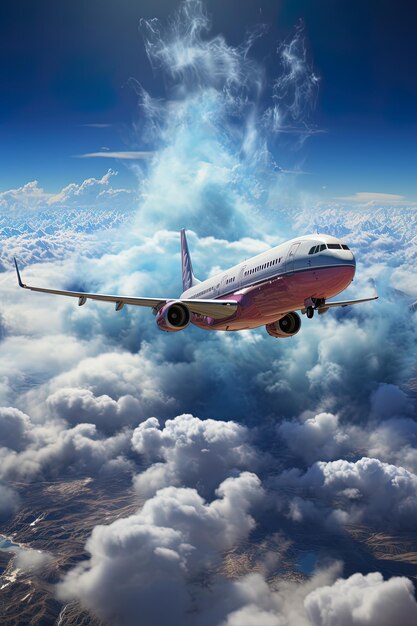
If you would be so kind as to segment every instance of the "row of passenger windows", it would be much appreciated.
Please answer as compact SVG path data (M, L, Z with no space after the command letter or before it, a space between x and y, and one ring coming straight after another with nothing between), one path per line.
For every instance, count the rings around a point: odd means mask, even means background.
M246 276L253 274L258 271L268 268L281 262L282 257L278 258L264 264L251 269L246 271L244 274Z
M195 298L199 298L201 296L205 295L210 292L213 291L214 287L210 287L210 288L204 290L198 293L193 297Z
M349 247L345 244L326 244L320 244L322 245L313 246L308 253L309 255L318 253L326 249L340 249L349 250Z
M318 253L326 249L340 249L349 250L348 246L344 244L327 244L320 244L322 245L313 246L308 253L309 255ZM281 262L282 257L278 258L264 264L251 269L244 272L244 276L248 276L253 274L258 271L262 270L277 264ZM193 297L197 298L206 294L213 290L213 287L198 293ZM235 282L235 276L231 278L226 280L226 286L234 282Z

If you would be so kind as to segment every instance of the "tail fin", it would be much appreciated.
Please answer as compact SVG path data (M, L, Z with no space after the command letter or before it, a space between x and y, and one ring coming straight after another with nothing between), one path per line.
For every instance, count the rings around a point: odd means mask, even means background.
M183 290L186 291L192 287L200 283L199 279L196 279L193 273L192 264L189 252L188 245L185 232L185 229L181 229L181 250L182 268L182 272Z

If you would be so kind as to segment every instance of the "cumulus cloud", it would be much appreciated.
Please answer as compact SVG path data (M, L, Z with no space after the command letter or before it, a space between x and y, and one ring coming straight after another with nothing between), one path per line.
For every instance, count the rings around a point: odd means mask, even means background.
M157 418L150 418L143 423L133 432L132 445L134 449L152 463L148 469L135 477L134 485L140 495L150 495L166 485L182 485L194 487L204 495L210 494L223 479L241 469L256 469L260 462L258 453L250 446L248 429L232 421L226 422L209 419L203 420L191 415L181 415L172 420L167 420L162 429Z
M394 577L385 581L380 573L375 572L365 576L359 573L353 575L346 579L336 577L340 570L336 563L333 567L316 573L309 581L302 583L280 581L271 587L260 574L256 573L244 577L227 588L228 599L223 601L224 606L229 604L227 615L217 622L221 626L245 626L249 624L256 626L392 626L395 622L410 626L416 622L417 606L411 581L403 577Z
M117 521L108 526L96 526L85 547L91 558L70 571L59 586L59 596L64 599L76 599L98 616L115 624L163 623L182 624L193 607L192 592L189 583L218 563L222 552L247 536L255 524L249 512L261 496L260 480L254 474L243 473L235 478L229 478L218 487L216 499L207 504L194 489L169 487L161 490L145 504L137 514Z
M66 207L74 205L78 208L94 203L101 202L105 199L108 193L112 200L112 206L114 207L115 194L126 196L132 192L127 189L116 189L112 188L110 182L112 177L117 175L116 171L109 169L99 180L93 177L86 179L80 184L76 183L72 183L63 188L59 193L50 195L47 203L51 206L61 206Z
M404 577L395 577L385 581L380 573L376 572L365 576L359 573L351 576L350 578L337 580L332 586L324 586L313 591L304 599L304 605L312 626L391 626L395 623L400 623L406 626L411 626L417 622L417 607L412 582Z
M141 414L141 405L139 400L131 395L124 395L116 400L105 394L96 397L91 390L76 388L61 388L47 397L47 405L53 415L65 419L69 424L73 425L85 422L95 424L98 429L108 434L116 431L132 423L137 423Z
M128 463L124 457L124 453L129 450L130 433L123 431L114 436L105 438L98 433L95 424L79 424L69 429L58 423L48 422L46 426L38 425L32 425L28 433L33 441L20 452L4 447L0 449L0 476L6 479L33 480L40 477L54 477L66 474L74 475L83 474L94 475L108 467L124 469L128 468Z
M314 463L305 473L295 469L284 471L273 483L283 489L298 489L298 496L289 495L287 500L279 494L279 505L286 514L295 521L301 522L311 518L336 528L339 524L365 522L378 528L384 527L408 529L412 528L417 518L417 476L404 468L384 463L379 460L365 457L355 462L350 462L342 459L335 461Z
M17 257L22 265L43 261L66 258L71 254L91 256L100 255L109 250L109 241L104 244L101 240L101 233L121 226L132 212L135 202L134 193L130 190L114 187L111 179L118 173L110 170L100 178L89 178L80 183L71 183L56 193L46 192L35 183L26 185L21 188L0 193L0 236L8 242L0 251L0 273L13 267L13 257Z
M32 439L30 432L30 418L20 410L12 407L0 407L0 445L16 451L20 451L25 448Z
M304 601L310 592L316 588L332 582L340 567L336 564L327 570L316 573L311 580L302 583L298 583L282 580L271 586L260 573L252 573L226 586L227 593L222 593L218 590L218 606L212 611L215 616L211 623L215 623L221 626L245 626L249 624L256 626L311 626L305 612ZM203 620L202 624L210 624Z
M284 439L292 452L310 462L318 460L328 460L336 457L350 449L352 445L352 440L348 433L343 431L339 424L338 417L330 413L320 413L312 417L308 417L304 422L294 421L284 421L278 426L277 431L280 436Z
M34 180L27 183L21 187L0 192L0 208L4 210L11 210L22 209L27 210L47 205L49 199L51 195L45 191L41 186L40 188L38 181Z
M391 578L385 581L378 571L365 576L359 573L353 575L346 579L337 577L340 571L340 565L336 564L326 570L319 571L308 581L301 583L280 580L269 586L259 573L250 574L226 587L227 591L219 602L228 615L210 623L225 626L391 626L397 622L409 626L415 623L417 612L417 606L411 581L406 578Z
M322 460L334 460L342 457L354 459L362 455L377 458L382 461L402 466L414 473L417 469L416 438L417 434L416 407L411 398L395 385L383 383L371 394L369 405L369 414L362 423L352 424L350 419L341 420L339 416L331 413L315 413L307 410L296 419L282 421L277 427L277 435L284 440L289 449L298 460L303 459L307 464Z
M91 207L99 204L103 205L107 194L112 198L112 208L115 208L115 195L123 196L125 202L130 197L131 190L121 188L117 190L111 186L111 178L117 175L116 171L110 169L100 178L89 178L80 183L71 183L57 193L48 192L39 186L38 181L31 181L21 187L0 192L0 209L7 212L31 211L50 208L65 208L73 206L79 208L84 206Z
M324 412L338 412L342 418L360 422L368 416L371 408L371 396L381 383L388 380L398 386L406 384L415 365L415 353L416 333L415 322L406 307L402 308L395 302L385 299L377 302L372 310L365 306L358 311L336 313L316 323L303 326L302 341L296 340L282 347L280 357L273 360L257 376L259 383L286 411L298 414L314 405Z

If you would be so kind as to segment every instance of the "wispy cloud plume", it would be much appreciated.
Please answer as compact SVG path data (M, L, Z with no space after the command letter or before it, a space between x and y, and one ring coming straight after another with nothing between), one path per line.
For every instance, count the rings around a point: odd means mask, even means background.
M153 151L113 151L107 150L105 151L95 152L76 155L77 158L107 158L125 160L142 160L151 159L153 155Z
M300 136L303 141L308 135L320 132L310 121L310 113L314 108L318 94L319 78L313 70L308 58L302 23L300 22L296 29L295 34L289 41L283 43L278 47L278 51L282 72L274 82L273 89L273 106L265 110L264 119L274 132L283 133L293 133Z

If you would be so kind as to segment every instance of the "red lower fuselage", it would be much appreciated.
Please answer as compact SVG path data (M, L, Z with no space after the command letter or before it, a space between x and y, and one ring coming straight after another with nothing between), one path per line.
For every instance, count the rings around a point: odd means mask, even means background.
M355 266L351 264L347 265L338 264L331 267L311 267L282 275L252 286L219 297L219 299L235 299L240 305L237 311L234 315L223 320L216 320L208 317L193 315L192 323L203 329L233 331L254 328L268 324L281 318L289 312L303 309L308 298L327 300L345 290L352 281L355 273Z

